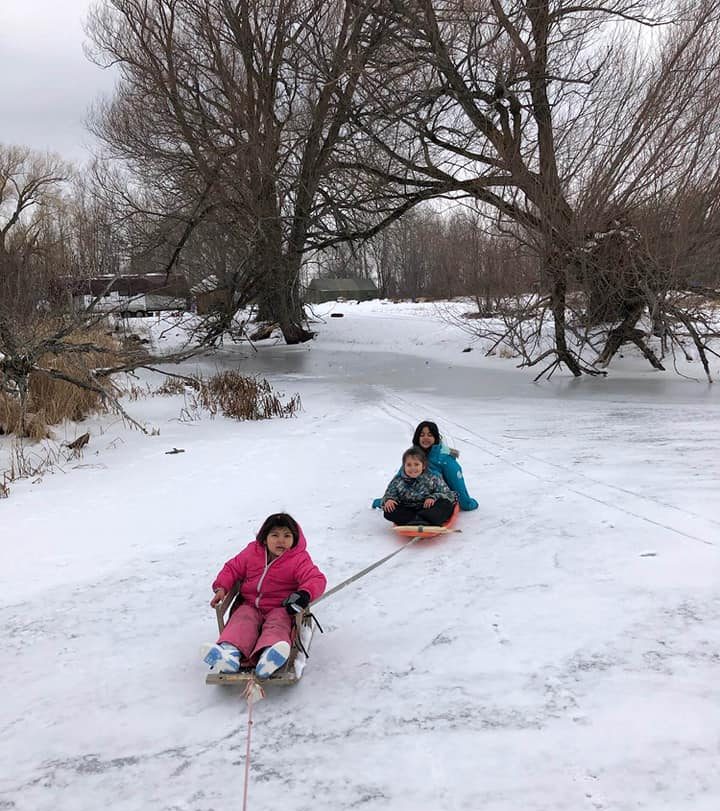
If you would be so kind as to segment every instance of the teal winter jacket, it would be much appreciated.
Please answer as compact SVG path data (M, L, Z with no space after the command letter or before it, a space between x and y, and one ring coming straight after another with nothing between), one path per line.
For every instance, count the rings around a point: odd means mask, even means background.
M428 459L428 470L435 475L441 475L447 484L457 495L460 508L465 511L473 510L478 508L478 502L469 495L464 479L461 467L457 460L451 453L449 448L443 444L431 446L427 453Z

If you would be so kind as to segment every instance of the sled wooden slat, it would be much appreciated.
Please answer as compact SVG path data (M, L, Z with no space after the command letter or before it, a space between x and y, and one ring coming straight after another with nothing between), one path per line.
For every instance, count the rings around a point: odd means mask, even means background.
M206 684L227 685L238 684L242 684L254 679L254 672L251 668L250 670L233 673L224 674L220 673L209 673L206 677ZM285 671L286 666L262 682L288 686L299 681L293 670L289 672Z
M397 525L393 528L400 534L413 536L420 535L432 536L452 533L458 531L448 527L441 526L419 525Z

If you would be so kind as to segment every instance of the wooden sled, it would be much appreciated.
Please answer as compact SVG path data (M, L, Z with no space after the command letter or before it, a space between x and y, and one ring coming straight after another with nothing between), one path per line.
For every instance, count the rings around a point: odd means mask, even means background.
M456 503L450 518L442 526L421 525L395 525L394 529L398 535L406 537L414 537L423 536L428 538L446 534L457 531L452 528L456 520L459 513L459 505Z
M313 621L309 612L305 611L296 616L291 641L291 651L287 662L267 679L263 679L262 682L283 685L292 685L300 680L306 663L313 632ZM218 684L223 685L244 684L255 678L254 665L248 663L241 666L240 672L234 673L209 672L206 677L206 684ZM219 632L221 633L233 611L242 601L239 592L239 587L237 583L216 608L216 614Z

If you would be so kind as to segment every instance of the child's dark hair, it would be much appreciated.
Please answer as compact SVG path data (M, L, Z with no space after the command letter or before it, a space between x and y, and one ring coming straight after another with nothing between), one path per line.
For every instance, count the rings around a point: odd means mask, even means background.
M262 545L266 545L268 535L273 529L280 528L286 528L290 530L293 536L293 548L297 545L299 538L299 527L296 521L288 513L276 513L271 515L265 520L257 534L256 538Z
M421 432L426 427L435 439L435 444L440 445L441 443L441 438L437 424L431 421L421 421L418 425L415 430L412 441L414 446L421 446L419 441Z
M402 457L402 461L403 467L405 463L407 458L416 458L422 462L424 468L427 467L427 456L423 449L417 446L413 446L404 452Z

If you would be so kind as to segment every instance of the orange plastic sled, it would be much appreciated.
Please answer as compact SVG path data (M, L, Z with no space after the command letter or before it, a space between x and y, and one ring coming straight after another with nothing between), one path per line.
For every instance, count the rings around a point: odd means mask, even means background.
M459 512L459 505L456 503L453 511L449 519L442 526L420 525L400 525L394 526L395 532L399 535L407 537L414 537L418 536L433 537L449 533L454 531L452 527L456 520Z

